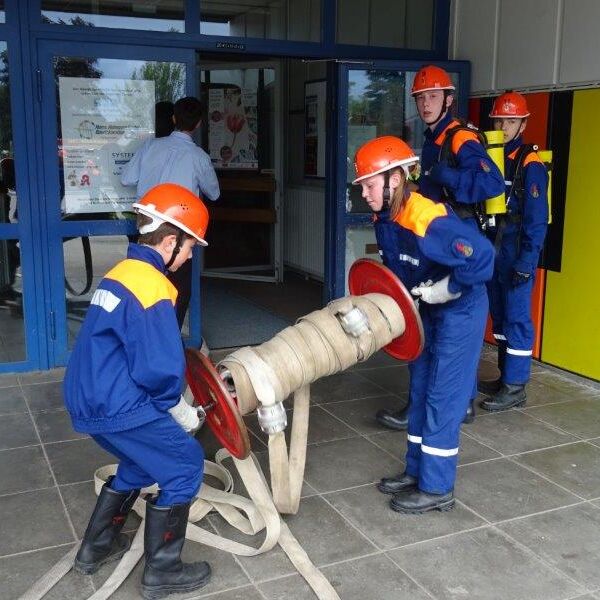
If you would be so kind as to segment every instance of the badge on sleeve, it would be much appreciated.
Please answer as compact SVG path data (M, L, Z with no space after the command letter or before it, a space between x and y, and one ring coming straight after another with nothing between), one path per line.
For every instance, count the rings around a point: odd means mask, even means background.
M452 249L456 256L462 258L462 257L467 258L471 257L473 253L473 248L471 244L467 240L460 238L456 238L452 244Z
M480 160L480 165L483 171L487 173L489 173L491 169L490 168L489 164L483 159Z
M538 198L540 194L539 195L539 190L537 184L535 183L533 183L530 188L530 192L532 197L534 198Z

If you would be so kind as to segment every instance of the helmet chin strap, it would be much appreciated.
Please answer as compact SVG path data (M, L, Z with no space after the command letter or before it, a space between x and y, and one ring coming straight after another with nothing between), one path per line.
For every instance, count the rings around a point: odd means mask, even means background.
M175 247L173 250L171 257L165 266L165 270L167 270L171 267L180 251L182 246L183 240L185 233L180 229L177 234Z

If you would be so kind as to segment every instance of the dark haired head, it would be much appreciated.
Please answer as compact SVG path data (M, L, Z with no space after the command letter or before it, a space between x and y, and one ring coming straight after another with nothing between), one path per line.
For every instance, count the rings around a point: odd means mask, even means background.
M162 101L155 104L155 138L164 137L170 135L174 128L173 118L174 112L174 104L169 101Z
M194 97L186 97L177 101L174 106L175 128L181 131L193 131L200 121L202 114L202 106L200 101Z

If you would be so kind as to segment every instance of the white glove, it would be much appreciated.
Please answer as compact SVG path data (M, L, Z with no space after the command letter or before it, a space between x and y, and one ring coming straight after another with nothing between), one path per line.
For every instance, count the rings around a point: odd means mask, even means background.
M441 304L457 298L461 296L461 292L454 293L450 292L448 288L450 276L448 274L446 277L431 285L427 285L427 282L411 289L411 294L418 297L428 304Z
M182 396L177 404L168 410L176 422L187 432L192 432L200 426L200 421L197 413L197 409L189 405Z

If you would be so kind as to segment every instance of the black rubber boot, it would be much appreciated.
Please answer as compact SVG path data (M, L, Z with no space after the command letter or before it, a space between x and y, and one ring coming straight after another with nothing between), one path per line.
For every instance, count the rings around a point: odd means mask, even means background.
M385 409L379 410L376 414L376 421L380 424L390 429L401 431L407 430L408 424L408 403L407 406L401 410L392 412L392 411Z
M470 424L474 421L475 417L475 399L472 399L470 403L463 421L464 424Z
M478 381L478 390L483 393L489 395L497 393L501 389L502 385L501 378L493 380L484 380Z
M525 385L502 384L500 391L490 398L482 401L480 405L482 409L492 412L497 412L510 409L515 407L524 406L526 402L526 396Z
M176 593L191 592L207 584L210 578L211 570L207 562L183 563L180 558L185 538L190 504L177 504L172 506L158 507L148 502L146 508L145 531L145 566L142 578L142 597L147 600L155 600Z
M454 507L455 501L454 496L452 491L446 494L441 495L437 494L430 494L416 489L416 490L400 493L394 496L390 502L390 506L394 511L407 514L420 514L434 510L445 511L449 511Z
M87 575L95 573L103 564L121 558L129 548L130 544L129 538L121 532L126 520L127 516L139 494L139 490L133 490L129 492L117 492L109 487L113 477L111 477L103 486L74 562L74 570Z
M385 494L397 494L397 493L418 488L417 487L418 479L404 472L393 478L382 478L380 482L377 485L378 490Z

